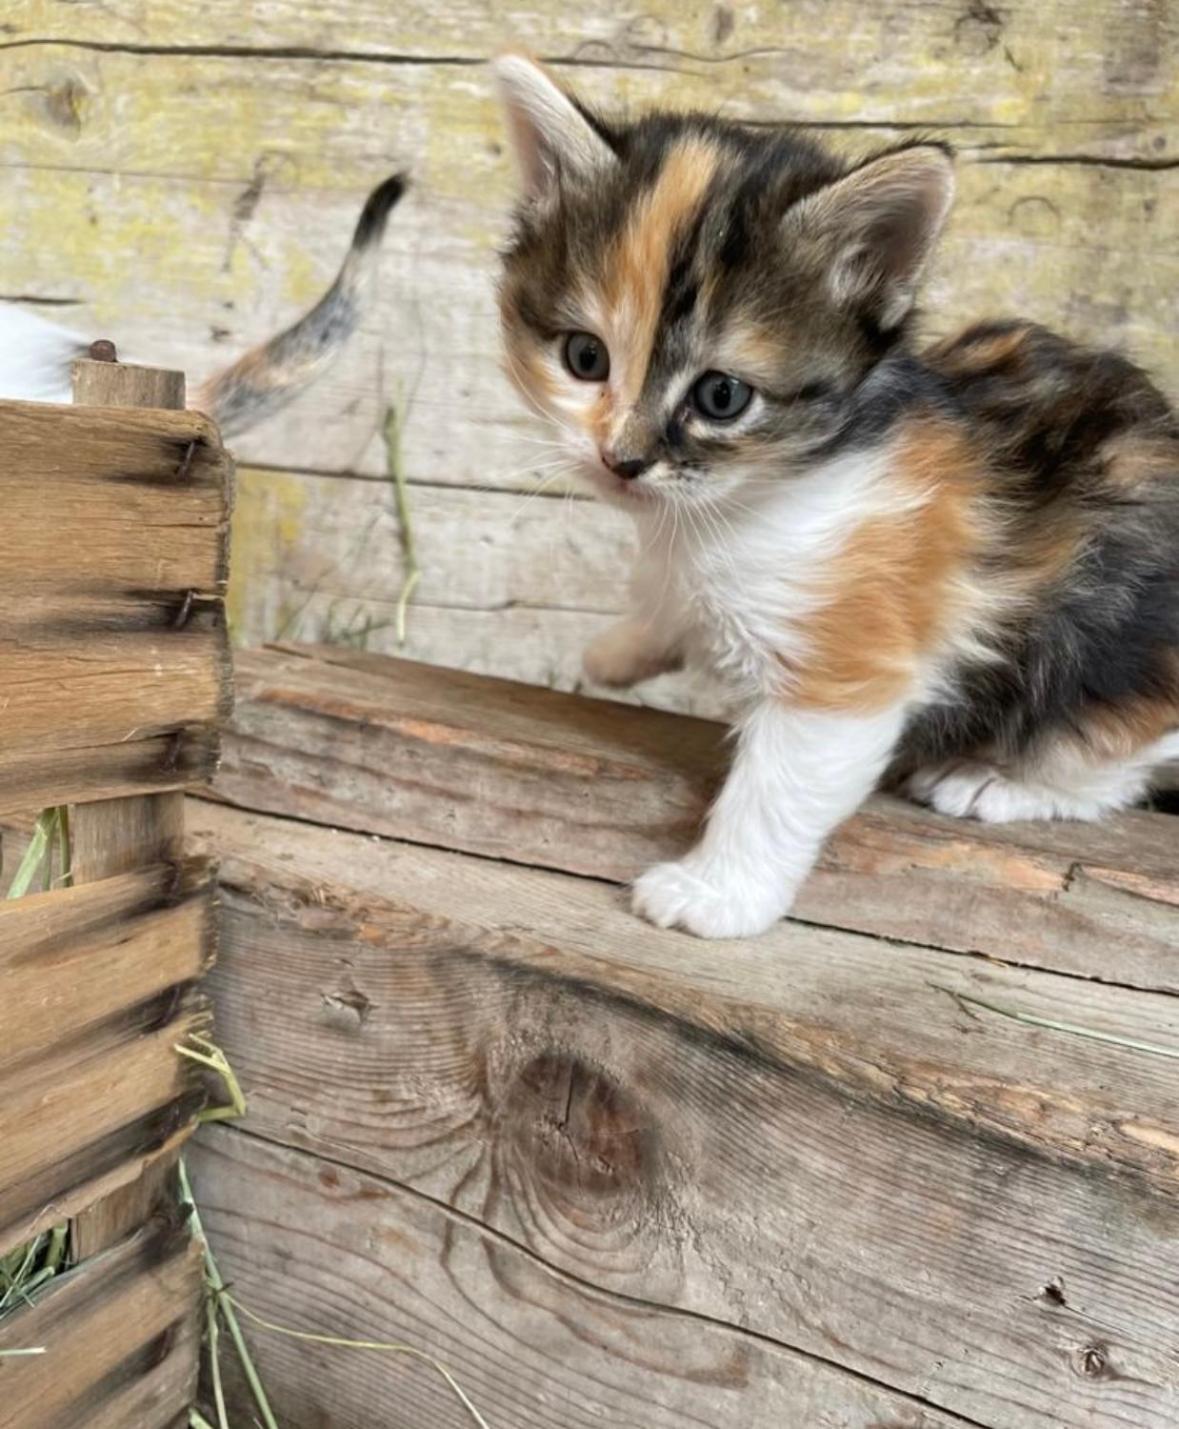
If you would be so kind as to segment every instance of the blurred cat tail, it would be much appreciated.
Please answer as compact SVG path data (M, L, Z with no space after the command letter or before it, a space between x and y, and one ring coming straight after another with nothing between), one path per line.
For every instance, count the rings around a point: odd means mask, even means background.
M389 216L409 185L406 175L399 172L383 182L368 197L355 229L349 252L332 286L312 309L294 325L248 353L197 389L188 405L212 416L225 436L239 433L265 420L296 398L330 367L358 327L371 294L377 268L379 248Z
M68 403L70 399L70 363L87 354L88 342L79 335L48 321L26 308L8 302L0 304L0 399Z
M358 327L371 296L378 263L379 249L389 216L408 186L406 175L398 173L380 184L368 197L355 229L349 251L333 284L316 305L291 327L248 353L192 392L187 405L210 415L228 436L257 425L293 401L332 365ZM89 340L14 303L0 303L0 398L69 403L71 361L88 355Z

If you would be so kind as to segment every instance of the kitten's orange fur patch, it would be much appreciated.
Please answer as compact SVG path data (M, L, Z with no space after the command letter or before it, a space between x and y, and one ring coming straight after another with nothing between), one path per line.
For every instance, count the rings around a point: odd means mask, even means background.
M718 168L721 152L713 142L690 137L671 149L651 189L638 203L606 262L602 282L602 297L626 335L625 382L617 395L618 404L629 407L637 397L647 370L658 327L665 284L676 237L695 218Z
M985 465L965 434L949 425L926 418L911 422L902 436L891 464L900 510L868 519L854 530L826 572L823 584L830 596L806 626L810 653L793 672L791 703L816 709L869 712L898 701L910 689L923 656L933 654L967 624L986 597L970 580L970 565L987 541L978 503L985 476Z
M964 343L956 335L933 345L928 351L927 358L946 375L958 378L981 373L1018 362L1021 350L1027 342L1031 329L1025 325L1003 332L986 334Z

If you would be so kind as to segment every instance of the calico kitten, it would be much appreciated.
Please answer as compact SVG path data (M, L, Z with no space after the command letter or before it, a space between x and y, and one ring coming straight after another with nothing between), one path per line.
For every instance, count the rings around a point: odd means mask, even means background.
M598 494L632 514L639 538L632 614L590 644L584 664L593 681L620 687L692 661L721 676L740 702L734 764L694 850L639 877L633 904L652 921L714 938L758 933L786 912L828 834L890 770L915 797L946 813L987 819L1094 818L1140 799L1160 763L1179 754L1179 423L1142 372L1114 353L1086 350L1027 322L987 322L920 352L910 332L915 289L952 204L951 155L937 143L904 144L851 167L788 128L749 128L701 115L656 113L625 124L593 113L526 59L509 55L497 67L523 183L500 296L511 372L530 400L550 414Z
M350 249L333 284L317 304L294 325L248 353L194 391L188 405L215 418L225 436L251 428L283 408L304 390L334 361L356 329L367 302L388 217L406 189L405 176L396 174L379 185L368 197L354 231ZM64 402L70 401L70 364L88 350L87 340L12 304L0 304L0 398Z

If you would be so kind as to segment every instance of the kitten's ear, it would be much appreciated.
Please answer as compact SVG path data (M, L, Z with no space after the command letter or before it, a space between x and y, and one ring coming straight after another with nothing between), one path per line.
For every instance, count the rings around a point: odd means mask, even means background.
M586 114L536 63L522 55L511 53L498 57L492 65L506 110L511 140L527 197L537 197L553 187L562 173L587 174L617 161L613 151Z
M954 176L950 154L937 144L912 146L873 160L793 207L786 222L801 224L821 238L824 248L833 253L827 273L833 296L840 304L869 312L884 332L898 326L913 305L918 282L950 210L954 193Z

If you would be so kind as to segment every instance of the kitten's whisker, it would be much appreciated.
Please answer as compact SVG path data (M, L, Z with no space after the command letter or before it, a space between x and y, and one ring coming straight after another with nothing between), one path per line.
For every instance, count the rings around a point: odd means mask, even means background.
M532 491L521 494L517 507L513 514L513 521L518 520L530 503L543 494L556 482L569 473L569 468L562 464L547 475ZM567 490L562 494L568 498L572 493Z

